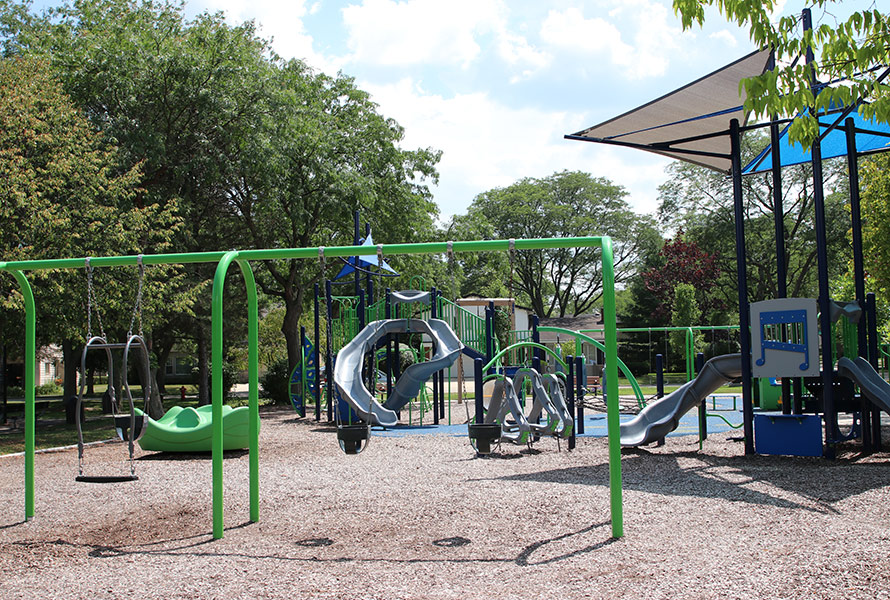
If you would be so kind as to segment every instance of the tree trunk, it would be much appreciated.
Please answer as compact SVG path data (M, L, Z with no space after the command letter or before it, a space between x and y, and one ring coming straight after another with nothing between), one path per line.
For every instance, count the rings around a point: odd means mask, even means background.
M153 340L153 348L157 361L158 367L154 370L157 389L160 394L166 394L165 382L166 376L166 364L172 351L173 342L163 343L160 344Z
M88 367L87 371L86 380L86 395L94 395L95 375L95 367Z
M285 336L288 362L288 373L291 373L296 365L300 362L302 349L300 346L300 331L299 320L302 314L302 307L296 303L290 302L286 302L286 310L283 321L282 332Z
M156 367L150 370L150 375L151 387L147 410L148 413L151 418L157 420L161 418L165 412L163 405L163 399L160 393L159 386L157 382L157 374L160 369Z
M75 345L74 340L66 339L62 341L63 361L63 398L68 399L78 394L77 385L77 374L80 363L80 356Z
M197 341L198 361L198 405L209 405L211 400L209 392L209 371L208 342L206 332L206 328L200 325L198 331Z

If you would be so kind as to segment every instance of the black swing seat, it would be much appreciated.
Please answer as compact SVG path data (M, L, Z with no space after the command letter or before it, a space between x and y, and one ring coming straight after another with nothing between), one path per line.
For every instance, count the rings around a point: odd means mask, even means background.
M363 425L346 425L338 426L337 435L341 448L345 453L350 455L359 454L363 449L366 444L369 437L369 426Z
M97 483L118 483L138 480L138 476L134 475L127 475L109 476L111 475L102 476L80 475L75 478L76 482Z

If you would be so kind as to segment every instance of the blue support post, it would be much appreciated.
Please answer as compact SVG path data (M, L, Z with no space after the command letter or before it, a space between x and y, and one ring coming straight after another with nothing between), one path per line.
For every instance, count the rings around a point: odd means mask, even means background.
M300 346L301 368L301 391L300 416L305 418L306 414L306 401L309 395L308 386L303 384L307 383L308 379L306 372L306 359L305 355L306 331L305 326L300 326Z
M484 423L484 384L483 363L482 359L477 357L474 361L475 415L474 423Z
M703 397L698 409L699 419L700 441L707 439L707 415L706 398ZM697 353L695 359L695 364L696 376L701 372L704 365L704 353Z
M394 369L393 362L394 358L392 338L391 334L386 334L386 353L387 351L386 371L387 379L386 388L387 398L392 393L393 375ZM390 297L391 288L386 288L385 293L385 317L387 320L392 318L391 311L392 307Z
M437 372L432 374L432 397L433 419L434 425L438 425L440 418L440 409L439 405L440 401L439 388L439 373ZM436 297L437 291L435 287L432 287L430 291L430 316L433 320L437 318L437 306Z
M655 357L656 379L656 397L659 399L664 397L664 358L662 354L656 354Z
M321 391L320 330L319 296L320 292L319 283L314 283L314 324L315 346L314 350L316 369L316 376L314 388L315 410L315 421L320 421L321 415Z
M576 367L575 365L576 392L575 396L576 400L577 430L577 434L584 434L584 387L586 384L586 371L584 362L585 360L584 356L575 356Z
M744 221L745 217L742 182L740 127L738 119L731 119L730 124L730 134L736 246L736 255L739 319L740 346L742 361L742 384L745 455L755 454L753 434L753 401L751 357L750 320L746 266L746 249Z
M568 447L570 451L576 447L576 434L578 425L577 423L575 405L575 362L573 356L568 356L566 362L568 367L567 380L567 399L569 411L572 417L575 422L572 431L571 435L568 441Z
M333 421L334 417L333 412L333 348L332 346L333 340L329 339L327 341L326 366L326 379L327 415L328 421ZM332 313L332 285L330 280L326 280L325 285L325 300L328 323L331 323ZM327 329L332 330L332 326Z

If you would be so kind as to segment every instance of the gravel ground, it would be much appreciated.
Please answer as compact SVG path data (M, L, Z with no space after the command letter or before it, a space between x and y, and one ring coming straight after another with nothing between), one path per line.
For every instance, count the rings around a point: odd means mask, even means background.
M855 446L842 451L838 460L743 456L741 444L723 435L711 436L700 453L695 437L668 438L665 446L623 452L625 538L611 539L606 439L579 438L577 450L559 452L555 441L542 441L531 451L512 446L487 459L474 459L467 439L431 434L375 439L359 457L339 452L330 427L296 419L291 412L264 412L260 444L261 510L259 523L248 523L247 453L228 453L225 462L226 533L223 540L211 539L210 456L139 455L137 483L77 484L75 450L39 454L36 459L36 518L23 523L23 457L0 457L0 598L17 598L461 598L777 598L890 598L890 452L861 457ZM127 453L122 443L90 447L88 456L93 472L113 469Z

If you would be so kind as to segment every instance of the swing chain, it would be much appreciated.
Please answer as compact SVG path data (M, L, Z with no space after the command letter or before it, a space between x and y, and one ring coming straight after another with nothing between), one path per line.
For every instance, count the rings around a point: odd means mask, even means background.
M101 318L101 314L98 301L93 283L93 270L90 257L85 257L85 265L87 274L88 294L87 313L88 311L88 326L87 339L92 338L91 319L93 308L95 305L95 310L100 330L100 335L104 340L106 337L104 327Z
M137 261L139 272L137 294L132 316L128 329L127 337L130 338L132 335L134 322L138 319L138 331L139 337L143 337L142 304L145 269L143 259L143 254L138 254Z

